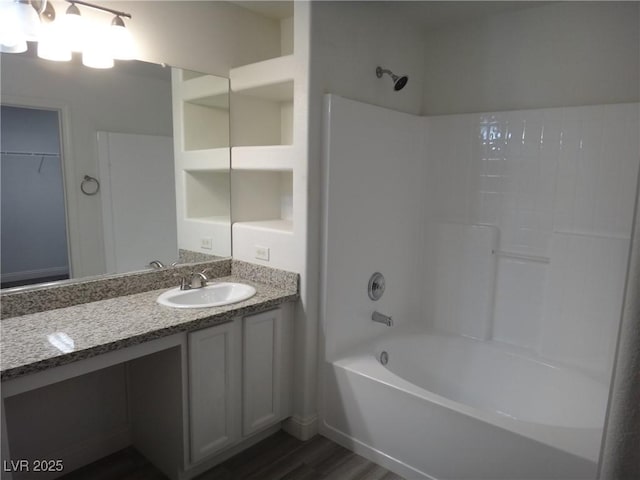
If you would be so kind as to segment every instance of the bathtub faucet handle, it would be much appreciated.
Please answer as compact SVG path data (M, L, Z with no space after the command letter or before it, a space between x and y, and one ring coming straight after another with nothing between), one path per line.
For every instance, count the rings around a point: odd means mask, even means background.
M374 311L371 318L374 322L382 323L390 327L393 326L393 320L391 316L388 316L380 313L376 311Z

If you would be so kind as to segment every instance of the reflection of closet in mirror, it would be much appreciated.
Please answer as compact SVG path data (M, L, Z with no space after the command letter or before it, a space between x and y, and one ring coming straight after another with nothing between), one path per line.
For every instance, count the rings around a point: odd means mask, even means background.
M181 259L204 260L209 256L222 257L231 255L230 195L229 116L229 92L228 79L179 69L172 69L172 75L176 192L178 235L178 245Z
M2 289L70 278L62 165L61 158L59 116L58 111L2 106L0 123L1 177L2 182L1 189L1 275Z
M97 138L99 131L138 135L172 136L171 82L169 69L156 65L134 61L118 63L113 69L99 70L83 67L79 57L70 62L54 62L37 58L34 47L23 54L1 54L2 103L6 104L59 111L63 157L63 166L70 264L72 268L71 277L75 279L117 271L107 267L106 247L103 225L103 201L110 192L109 179L102 176ZM156 259L152 252L157 236L134 237L144 255L132 262L132 270L147 269L150 261ZM119 178L131 179L136 176L140 166L136 155L117 161ZM128 197L146 198L151 187L159 195L174 196L173 190L168 190L160 184L150 186L134 183ZM161 212L152 205L142 212L137 207L141 202L133 199L133 205L139 213L133 234L146 232L146 220ZM85 174L102 183L100 191L90 196L80 191ZM167 218L171 225L163 230L165 238L175 234L175 215L168 214ZM179 253L175 250L158 259L167 264L177 260ZM171 149L169 173L173 179L173 149ZM85 184L86 190L91 193L96 189L92 184ZM121 192L114 177L114 184L120 196ZM129 206L128 210L131 214L135 208ZM117 256L123 258L122 252L117 252ZM148 177L155 175L156 168Z
M144 146L156 138L165 144L173 137L171 69L159 65L136 61L117 62L113 69L99 70L84 67L78 57L70 62L52 62L38 58L32 44L29 51L21 54L1 54L2 103L15 106L53 110L59 113L62 136L63 168L67 217L66 223L72 279L103 274L148 269L150 260L158 260L167 266L178 260L182 263L203 260L186 251L177 252L176 185L173 145L166 156ZM229 193L228 114L227 79L186 72L192 89L187 100L187 158L180 156L179 162L190 161L191 180L206 182L209 177L200 178L199 156L218 152L215 168L227 170L221 191ZM208 212L192 211L191 215L226 218L226 236L230 236L229 219L229 198L222 200L216 210ZM203 79L215 80L224 93L218 98L197 92L192 88L202 85ZM91 197L82 193L81 184L85 175L95 178L101 183L100 191ZM229 256L231 239L219 239L224 248L200 251L210 255ZM208 206L208 200L195 200L193 205ZM100 144L99 135L110 140ZM5 266L8 259L3 254L2 262ZM198 129L209 134L199 136ZM86 185L90 192L94 190L93 185ZM64 228L64 221L58 226Z

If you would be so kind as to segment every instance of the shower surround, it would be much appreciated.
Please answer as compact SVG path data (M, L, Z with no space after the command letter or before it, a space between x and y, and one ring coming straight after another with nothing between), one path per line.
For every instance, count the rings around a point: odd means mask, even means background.
M324 348L322 392L322 433L409 477L446 478L483 475L494 478L595 477L611 367L620 314L638 175L638 103L426 117L413 116L329 95L325 98L325 211L321 318ZM519 387L494 381L500 361L510 364L512 378L529 379L537 385L538 395L525 395ZM367 280L375 270L385 274L387 289L382 299L374 304L366 295ZM370 321L373 310L393 316L396 327L391 329ZM594 393L588 401L561 402L580 387ZM415 339L421 337L433 357L424 369ZM382 369L375 357L391 337L388 366ZM559 421L572 409L586 412L567 425ZM474 454L472 438L484 438L481 457ZM486 398L504 399L509 407L490 401ZM561 429L563 441L554 443Z

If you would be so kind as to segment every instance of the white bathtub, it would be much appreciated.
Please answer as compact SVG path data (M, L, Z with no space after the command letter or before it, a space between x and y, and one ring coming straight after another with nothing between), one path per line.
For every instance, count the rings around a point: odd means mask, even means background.
M440 334L426 334L414 329L395 330L391 335L325 366L322 433L409 478L464 479L572 478L587 479L596 477L597 460L607 400L607 385L579 372L526 358L499 344ZM385 368L378 360L381 351L388 352L389 362Z

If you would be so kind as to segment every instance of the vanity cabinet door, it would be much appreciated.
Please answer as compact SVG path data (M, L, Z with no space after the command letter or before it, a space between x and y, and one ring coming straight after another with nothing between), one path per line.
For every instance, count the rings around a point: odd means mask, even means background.
M290 305L285 305L278 309L250 316L244 318L243 351L243 435L248 436L291 415L292 340L292 318Z
M189 396L190 412L189 418L190 432L190 459L193 464L232 444L240 438L240 403L241 321L236 321L194 332L189 334Z

